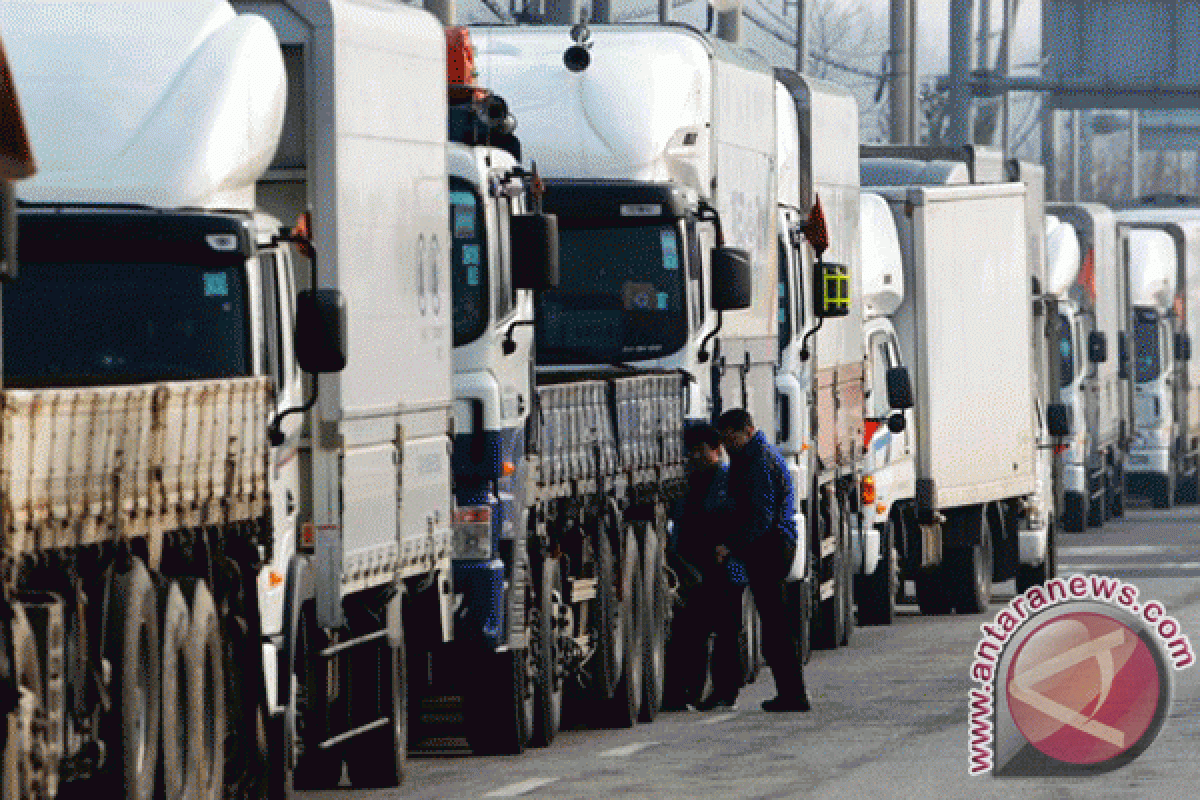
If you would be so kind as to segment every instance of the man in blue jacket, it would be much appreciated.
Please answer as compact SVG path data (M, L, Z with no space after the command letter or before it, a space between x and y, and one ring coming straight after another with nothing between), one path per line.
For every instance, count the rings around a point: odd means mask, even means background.
M765 711L808 711L809 707L795 622L788 612L785 581L796 553L798 537L795 521L795 497L791 479L783 456L754 425L750 414L745 409L733 409L721 414L717 424L722 442L730 457L729 494L733 504L736 523L716 552L719 561L737 557L745 564L751 589L762 624L764 654L776 682L777 697L762 703Z
M728 467L721 462L720 438L715 427L704 424L687 428L684 439L688 460L688 488L675 513L669 545L672 565L681 578L683 606L673 626L672 669L681 697L674 705L691 704L701 710L736 708L736 699L744 680L740 649L742 595L747 584L744 568L734 558L718 564L714 548L727 537L733 518L728 492ZM711 659L712 693L701 700L709 659L708 640L715 633Z

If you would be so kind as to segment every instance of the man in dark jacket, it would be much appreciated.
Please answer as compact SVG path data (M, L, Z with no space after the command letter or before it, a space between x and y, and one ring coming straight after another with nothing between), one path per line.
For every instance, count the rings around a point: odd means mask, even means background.
M736 523L723 543L716 547L717 559L739 558L745 563L751 589L762 624L764 654L776 683L777 697L762 703L765 711L809 711L796 625L788 610L785 581L796 553L799 538L795 522L795 497L791 479L782 455L754 425L750 414L743 409L733 409L722 414L717 423L722 442L730 456L729 494L733 503Z
M743 566L734 558L718 564L714 547L725 539L732 524L732 507L727 493L728 467L721 462L720 440L716 429L709 425L696 425L686 430L684 442L688 457L688 488L675 513L669 551L672 567L680 575L683 605L673 625L671 655L673 679L679 688L675 705L690 704L702 710L735 707L737 695L744 681L740 650L742 595L747 583ZM701 698L709 660L708 639L716 634L711 657L712 693L706 698Z

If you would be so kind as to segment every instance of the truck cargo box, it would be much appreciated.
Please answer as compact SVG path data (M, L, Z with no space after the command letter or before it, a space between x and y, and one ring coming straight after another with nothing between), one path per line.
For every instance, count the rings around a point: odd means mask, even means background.
M879 189L892 208L903 250L907 297L894 318L902 352L913 378L918 449L917 458L918 500L935 509L949 509L1031 494L1034 490L1035 435L1034 378L1031 349L1031 281L1025 225L1025 189L1019 183L982 186Z

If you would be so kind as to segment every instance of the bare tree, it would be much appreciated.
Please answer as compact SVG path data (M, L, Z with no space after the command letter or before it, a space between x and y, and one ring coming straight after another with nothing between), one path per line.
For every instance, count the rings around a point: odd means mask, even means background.
M816 78L834 81L850 89L858 99L860 114L860 130L864 140L880 137L886 139L888 134L887 105L880 88L885 77L881 64L888 47L886 24L882 25L862 1L817 0L810 3L808 37L808 72Z

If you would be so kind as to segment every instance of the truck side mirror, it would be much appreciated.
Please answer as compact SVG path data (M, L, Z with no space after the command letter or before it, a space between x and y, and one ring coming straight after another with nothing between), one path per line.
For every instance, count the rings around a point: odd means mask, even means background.
M556 215L540 213L514 215L510 220L510 236L513 288L540 291L556 288L559 283L559 244L557 220Z
M1176 356L1179 360L1186 361L1190 360L1191 353L1190 350L1190 337L1186 332L1176 333L1175 342L1175 350Z
M1118 333L1118 378L1121 380L1127 380L1131 377L1129 365L1129 354L1128 335L1124 330Z
M312 374L335 373L343 371L347 363L347 315L345 301L340 291L333 289L311 289L297 292L295 343L296 358L302 371Z
M889 368L886 373L887 392L889 407L894 410L903 410L912 408L914 405L910 374L905 366Z
M1107 359L1107 341L1105 332L1101 331L1093 331L1089 333L1088 342L1088 356L1090 361L1095 364L1104 363Z
M714 248L711 252L712 282L711 289L711 306L715 311L734 311L749 308L752 302L752 266L750 253L745 249L721 246Z
M1049 434L1053 437L1066 437L1073 434L1073 420L1071 407L1062 403L1052 403L1047 406L1047 424Z
M814 279L813 283L814 299L813 305L815 316L820 319L844 317L850 312L850 291L849 270L847 266L841 264L819 261L814 266Z
M906 419L904 414L900 412L894 412L887 417L887 427L889 431L894 434L902 433L906 427Z

